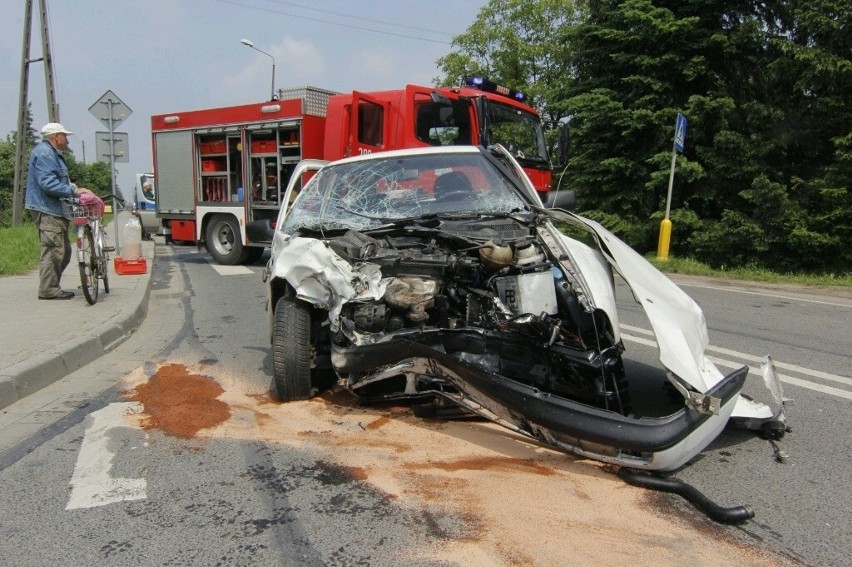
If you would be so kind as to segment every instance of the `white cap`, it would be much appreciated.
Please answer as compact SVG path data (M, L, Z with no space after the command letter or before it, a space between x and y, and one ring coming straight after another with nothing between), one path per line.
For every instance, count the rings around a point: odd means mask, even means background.
M66 130L62 124L52 122L48 123L42 127L41 132L42 136L44 137L59 133L69 134L73 134L73 132Z

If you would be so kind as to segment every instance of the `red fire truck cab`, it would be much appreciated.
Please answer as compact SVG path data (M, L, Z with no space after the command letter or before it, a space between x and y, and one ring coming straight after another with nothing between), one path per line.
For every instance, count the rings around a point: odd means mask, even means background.
M312 87L279 91L278 99L267 102L156 115L151 118L157 215L167 239L204 244L216 262L226 265L255 261L270 243L248 241L244 228L248 222L277 218L281 198L295 164L304 159L333 160L348 156L386 150L435 145L504 145L514 154L539 192L549 192L552 176L539 114L524 102L525 95L482 79L469 79L465 87L439 88L410 85L398 90L340 93Z

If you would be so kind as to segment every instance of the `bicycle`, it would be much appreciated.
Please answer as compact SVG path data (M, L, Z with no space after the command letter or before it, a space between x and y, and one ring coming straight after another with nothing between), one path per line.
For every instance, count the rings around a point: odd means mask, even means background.
M103 281L104 292L109 294L109 253L115 251L114 247L105 245L106 237L106 231L103 225L104 204L100 197L96 200L76 198L61 199L65 218L69 219L75 226L76 232L76 251L83 293L88 303L93 306L98 300L100 281ZM124 199L118 195L113 195L114 201L124 206ZM117 215L119 211L113 211Z

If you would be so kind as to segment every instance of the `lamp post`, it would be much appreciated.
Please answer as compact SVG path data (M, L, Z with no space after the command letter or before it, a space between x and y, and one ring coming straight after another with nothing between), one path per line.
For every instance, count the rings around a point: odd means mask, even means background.
M275 81L275 58L270 54L254 46L253 42L247 39L241 39L240 42L245 45L265 55L266 55L272 59L272 76L271 93L270 100L275 100L275 89L274 85Z

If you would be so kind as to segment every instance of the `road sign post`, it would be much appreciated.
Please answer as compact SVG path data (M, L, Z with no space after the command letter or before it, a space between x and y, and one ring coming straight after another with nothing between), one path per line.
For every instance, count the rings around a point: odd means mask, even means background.
M657 260L668 261L672 227L670 216L671 201L673 188L673 184L677 154L683 152L687 129L687 120L682 114L678 113L676 119L675 134L673 147L669 182L666 203L665 218L661 221L658 244Z
M124 136L123 140L127 142L127 133L115 133L115 128L123 122L133 111L116 95L111 90L107 90L89 109L90 113L106 125L109 130L106 137L108 148L108 155L110 163L111 181L111 191L114 196L117 190L115 167L116 161L128 162L129 158L129 151L123 152L118 161L116 157L116 135ZM114 227L116 250L119 251L118 219L117 214L118 208L116 200L113 196ZM97 133L99 143L103 133ZM98 151L98 156L103 152ZM122 140L119 136L118 141Z

